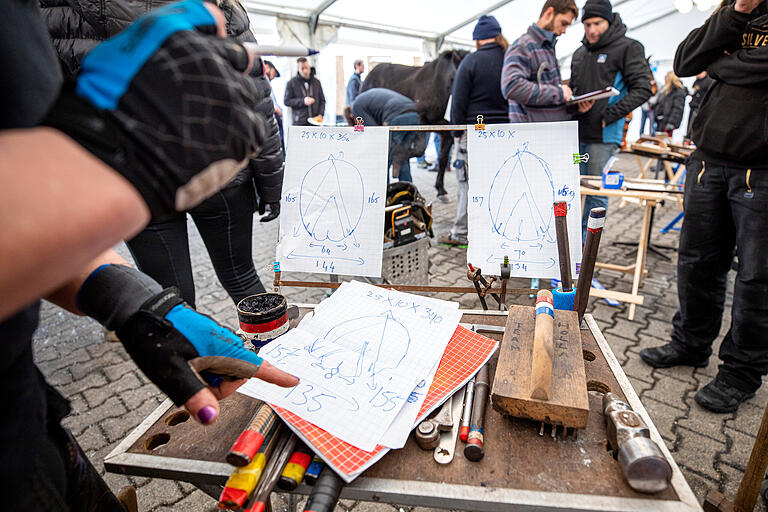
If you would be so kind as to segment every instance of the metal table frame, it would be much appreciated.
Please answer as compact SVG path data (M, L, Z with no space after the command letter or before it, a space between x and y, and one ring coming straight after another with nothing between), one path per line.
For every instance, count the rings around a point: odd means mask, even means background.
M364 474L346 486L342 492L341 498L366 501L397 503L408 505L493 512L515 506L514 510L523 512L544 511L661 511L702 511L698 502L637 395L591 315L587 314L584 318L610 368L631 406L649 425L652 439L656 441L673 469L672 486L680 501L625 498L565 493L558 493L463 485L445 485L438 482L408 481L366 477ZM139 476L173 479L192 483L216 498L223 483L233 471L229 464L166 457L148 454L129 453L129 448L160 418L174 405L167 399L105 457L104 463L107 471ZM469 310L464 313L507 316L507 311ZM293 492L307 495L312 488L302 484Z

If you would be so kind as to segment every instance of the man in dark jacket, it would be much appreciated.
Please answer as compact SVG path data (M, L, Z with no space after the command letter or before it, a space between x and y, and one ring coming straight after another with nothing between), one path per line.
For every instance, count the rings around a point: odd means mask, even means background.
M603 168L619 148L623 135L624 117L651 97L650 71L646 61L642 44L625 36L627 29L618 13L613 13L609 0L588 0L583 7L582 17L585 33L582 46L576 50L572 59L570 86L574 94L579 95L612 86L621 93L617 96L596 101L593 107L584 113L579 113L576 118L579 123L580 154L589 153L589 162L580 164L581 175L601 175ZM585 201L582 220L582 233L585 238L588 217L591 208L608 206L608 197L589 195Z
M364 64L362 60L358 59L354 61L354 72L348 82L346 90L346 106L351 106L354 101L359 94L362 83L361 75L364 71Z
M503 37L501 28L495 17L488 15L482 15L473 30L473 37L477 50L463 58L455 75L452 89L451 124L475 124L478 115L482 115L484 124L507 123L507 104L499 86L507 41ZM467 140L466 131L456 140L458 151L457 159L454 163L458 185L458 200L456 218L449 234L438 237L441 244L466 246L468 233L468 185Z
M409 98L390 89L378 88L372 88L358 95L350 110L353 118L361 117L365 126L418 125L420 120L415 103ZM388 166L392 166L392 175L400 181L412 181L409 159L423 153L426 145L426 137L425 132L415 132L398 131L390 133Z
M307 58L301 57L297 59L298 68L297 75L290 80L286 85L284 97L284 104L292 109L292 124L296 126L310 126L308 120L317 116L323 116L326 102L320 81L313 74Z
M754 396L768 370L768 205L768 45L764 44L768 26L768 3L763 0L731 0L726 2L700 27L692 31L676 50L674 70L680 76L695 75L705 69L714 80L693 124L693 139L697 147L688 166L685 188L685 217L680 238L678 264L678 292L680 307L673 319L673 330L670 344L641 351L640 355L646 363L658 368L684 365L706 367L721 326L728 273L737 247L738 268L734 286L731 325L721 344L719 355L721 360L717 377L695 394L695 400L710 411L722 413L735 411L740 403Z

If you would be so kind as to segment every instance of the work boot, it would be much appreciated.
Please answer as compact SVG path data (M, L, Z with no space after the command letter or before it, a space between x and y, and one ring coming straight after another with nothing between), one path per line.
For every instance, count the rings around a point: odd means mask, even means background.
M748 392L737 389L724 381L717 377L695 394L695 401L704 408L716 413L727 413L736 411L741 403L755 396L755 392Z
M464 240L457 238L450 234L447 235L443 235L438 238L438 242L441 244L446 245L457 247L461 247L466 248L469 242L465 239Z
M679 350L670 344L666 344L658 347L648 348L640 350L640 357L645 363L655 368L667 368L677 366L691 366L699 368L707 366L709 357L704 358L692 356Z

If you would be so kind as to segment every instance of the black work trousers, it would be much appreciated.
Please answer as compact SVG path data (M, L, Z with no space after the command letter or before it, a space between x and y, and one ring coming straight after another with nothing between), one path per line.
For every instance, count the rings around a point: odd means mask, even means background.
M738 255L738 270L734 288L731 325L721 345L718 378L743 391L754 392L760 385L762 376L768 373L768 169L750 169L720 166L692 159L687 167L684 206L685 215L681 232L678 260L678 291L680 307L673 320L672 345L694 357L712 354L711 346L720 331L726 291L726 278L736 251Z
M220 282L235 303L247 296L265 292L252 260L252 241L253 215L256 209L256 198L252 180L247 180L242 184L225 188L189 211L209 254L213 267ZM195 307L195 287L190 256L186 214L180 213L152 222L134 238L126 242L139 270L154 278L163 288L173 286L179 288L182 298L191 306Z

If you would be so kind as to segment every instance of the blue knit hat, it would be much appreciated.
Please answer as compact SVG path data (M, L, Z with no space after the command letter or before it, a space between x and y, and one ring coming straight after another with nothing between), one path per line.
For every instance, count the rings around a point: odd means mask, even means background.
M500 25L494 16L488 15L482 15L479 19L473 31L473 40L480 40L493 38L502 33Z

